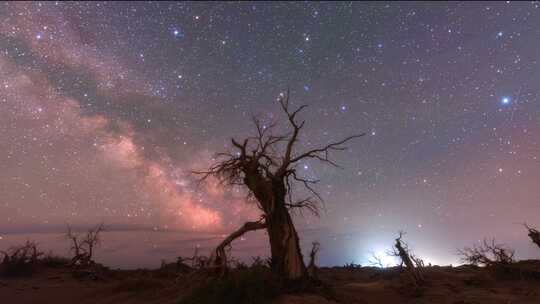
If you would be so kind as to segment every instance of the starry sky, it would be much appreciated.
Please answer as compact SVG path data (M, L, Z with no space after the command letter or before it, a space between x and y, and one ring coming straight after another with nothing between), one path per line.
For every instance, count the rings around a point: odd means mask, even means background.
M113 265L122 265L118 252L137 247L141 252L132 259L133 265L157 264L161 256L199 247L206 250L224 234L259 216L254 207L246 203L244 190L227 188L214 181L198 186L190 170L207 168L216 152L230 150L230 136L240 138L253 134L251 116L257 114L269 120L284 119L275 99L289 87L293 105L309 104L302 117L307 123L298 149L308 149L364 131L367 135L350 143L350 149L333 157L344 169L337 169L312 162L300 164L303 176L322 180L317 186L326 206L319 219L308 214L295 217L305 247L313 240L321 241L321 264L334 265L352 261L365 263L370 252L385 253L399 230L405 230L413 249L431 263L456 263L456 249L490 236L516 248L518 257L538 256L519 223L540 226L540 4L535 2L417 3L331 3L297 2L293 3L55 2L1 2L0 9L0 249L31 236L47 244L45 234L62 232L66 223L83 228L103 221L109 228L104 240ZM240 252L247 256L266 252L263 233L243 237Z

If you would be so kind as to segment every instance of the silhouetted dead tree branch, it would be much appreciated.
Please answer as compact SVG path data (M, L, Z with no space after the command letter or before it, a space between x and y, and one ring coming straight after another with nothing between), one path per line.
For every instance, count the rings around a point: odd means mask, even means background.
M193 172L201 175L201 182L211 176L217 177L221 183L232 185L242 185L248 189L249 197L254 199L256 205L261 212L261 222L253 227L267 230L271 251L272 270L280 276L286 279L303 279L306 275L306 269L300 249L298 235L291 217L290 212L308 210L317 215L322 198L312 186L319 181L307 178L297 171L297 167L302 161L315 160L334 166L338 166L330 157L331 152L346 150L346 143L365 134L352 135L341 140L324 145L307 151L297 152L295 147L299 141L299 137L305 125L305 121L298 120L298 114L305 109L306 104L293 109L290 103L290 95L289 90L278 97L278 102L287 119L288 126L290 131L282 134L276 134L276 123L265 124L259 119L253 116L253 121L256 131L255 135L240 141L231 138L232 148L237 151L217 154L216 158L221 159L215 163L207 170ZM238 236L251 229L241 229L225 240L226 245L216 249L211 264L223 266L224 253L222 249L229 244ZM297 184L304 188L311 194L302 198L296 198L295 192Z
M239 229L232 233L219 244L215 249L210 257L210 260L212 263L211 267L217 267L219 274L223 276L228 268L228 264L226 250L228 248L230 248L232 241L250 231L265 229L267 225L261 220L256 222L247 222Z
M67 225L66 239L70 240L71 244L70 250L74 255L71 261L70 266L87 266L94 263L93 260L93 256L95 247L99 246L100 242L100 233L105 230L102 223L94 228L90 229L83 235L75 234L70 226Z
M180 273L179 279L183 277L187 273L191 275L195 275L202 270L207 270L208 262L209 258L207 256L199 255L198 252L198 248L195 248L195 251L192 257L187 258L179 256L176 263L178 271L179 269ZM191 262L191 265L188 265L187 262Z
M525 223L523 224L528 231L528 235L532 242L538 246L540 249L540 233L537 229L533 228L532 228Z
M385 266L382 261L382 258L376 255L375 252L370 252L371 256L371 257L368 262L369 262L370 265L375 267L384 268Z
M514 262L514 250L510 249L506 247L502 244L497 244L494 239L489 240L485 239L480 245L475 245L472 247L466 247L462 249L458 250L458 255L461 256L461 260L465 263L477 266L491 266L497 264L509 264Z
M395 239L394 251L393 251L392 255L401 258L401 266L404 265L406 266L405 271L408 275L415 287L421 286L425 281L423 273L424 264L422 260L418 257L414 256L410 251L407 244L402 239L404 233L400 231L399 237Z

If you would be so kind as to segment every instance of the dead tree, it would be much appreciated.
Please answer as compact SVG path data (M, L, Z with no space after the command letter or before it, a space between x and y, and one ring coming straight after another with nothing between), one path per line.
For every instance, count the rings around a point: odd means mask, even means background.
M289 101L290 92L280 94L278 101L282 110L286 114L290 132L277 135L275 131L276 123L265 125L258 118L252 117L256 130L256 134L241 141L231 140L232 146L236 151L217 154L216 158L220 159L207 170L193 172L201 175L201 181L213 175L222 183L230 185L240 185L247 188L249 197L254 201L261 212L261 219L255 222L248 222L224 240L216 249L212 255L210 261L213 265L226 266L226 257L223 249L230 245L232 241L249 231L265 229L268 234L271 251L272 270L281 277L288 280L294 280L306 277L306 269L301 252L298 235L291 216L291 210L309 210L316 214L322 199L312 186L319 181L305 178L297 171L297 167L302 161L315 160L338 167L336 163L329 158L330 152L346 150L345 143L364 134L350 136L338 141L316 148L301 152L296 152L296 145L299 141L299 136L306 122L299 121L297 116L307 105L303 105L293 110ZM311 195L307 197L299 199L293 193L297 184L306 188Z
M410 251L407 244L402 240L403 232L399 232L399 237L395 239L394 251L393 251L392 255L401 258L401 266L404 265L406 266L405 271L407 273L415 287L418 287L424 283L425 281L423 274L424 263L421 259L413 255Z
M480 245L475 245L472 247L466 247L462 249L458 250L458 254L463 262L471 265L480 266L491 266L499 264L509 264L514 262L514 256L515 252L501 244L497 244L494 239L489 240L485 239Z
M384 265L381 257L379 256L374 252L370 252L371 256L371 257L368 261L371 266L382 268L385 268L385 265Z
M310 258L307 270L309 277L316 280L318 279L317 273L316 258L318 252L320 248L320 243L318 242L313 242L312 244L312 248L310 254Z
M70 264L72 266L87 266L93 264L93 260L94 248L100 245L100 234L104 229L102 223L94 228L87 231L84 235L80 235L73 232L70 226L68 224L67 229L66 238L71 241L70 251L73 252L73 257Z
M538 246L539 248L540 246L540 232L536 229L529 226L525 223L523 224L528 231L528 235L532 242Z

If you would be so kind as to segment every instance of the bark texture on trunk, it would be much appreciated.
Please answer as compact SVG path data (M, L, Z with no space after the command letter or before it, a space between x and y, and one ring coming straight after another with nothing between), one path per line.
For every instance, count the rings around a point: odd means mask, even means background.
M256 174L246 176L244 182L252 191L259 202L264 213L266 227L270 242L272 269L277 275L287 280L300 280L306 278L307 273L300 247L298 235L286 204L287 188L282 179L277 179L265 181L261 178L257 178Z
M269 237L271 249L272 267L273 271L287 280L300 280L306 278L306 269L300 247L298 235L293 223L290 215L285 205L279 204L274 211L267 218L267 230Z

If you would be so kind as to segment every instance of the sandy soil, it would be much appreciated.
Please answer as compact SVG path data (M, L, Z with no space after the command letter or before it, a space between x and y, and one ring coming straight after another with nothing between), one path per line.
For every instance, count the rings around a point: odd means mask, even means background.
M404 274L397 269L355 268L319 268L319 276L327 287L323 295L309 294L298 294L282 296L273 302L281 304L311 304L344 303L379 304L392 303L437 304L540 304L540 261L526 261L518 263L510 269L496 271L474 267L428 267L425 271L427 282L425 286L414 289ZM7 278L0 278L0 303L26 304L53 303L60 304L75 303L79 304L92 303L177 303L185 289L177 287L181 285L186 286L189 282L177 282L174 275L157 271L127 271L103 270L97 279L84 273L76 273L64 267L43 267L31 275Z

